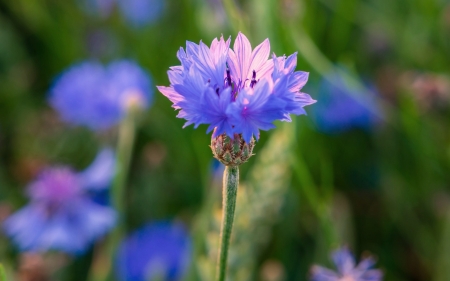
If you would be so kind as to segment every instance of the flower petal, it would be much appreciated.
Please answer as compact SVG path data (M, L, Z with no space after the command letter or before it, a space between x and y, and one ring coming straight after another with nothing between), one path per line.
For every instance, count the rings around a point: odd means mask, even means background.
M339 281L340 278L339 277L335 272L329 269L319 266L316 265L312 267L311 272L311 281Z
M270 43L268 39L266 39L252 51L251 62L249 69L247 71L245 79L251 79L252 75L252 72L255 71L258 78L259 79L266 75L266 73L270 67L271 66L273 66L272 63L268 63L268 59L270 52Z
M78 177L83 188L93 190L98 190L107 188L111 182L114 176L115 172L116 161L113 149L107 148L103 148L97 155L93 162L83 171L78 174Z
M228 63L233 77L239 82L245 82L249 69L251 61L252 54L252 50L251 45L249 41L245 35L239 32L234 44L234 51L232 50L229 51L229 56Z
M271 85L270 80L265 79L259 82L258 82L254 89L250 88L245 88L239 93L235 102L231 104L227 112L230 117L230 122L234 125L235 133L242 133L244 139L247 143L251 140L252 134L257 140L259 137L259 130L267 130L274 128L273 121L284 118L283 109L285 107L285 103L272 94L273 85Z
M344 247L337 250L332 253L332 259L336 266L339 272L343 275L349 274L355 267L355 261L354 257L350 251L347 247Z
M211 131L216 128L212 137L216 137L221 134L225 133L232 138L233 134L233 128L229 122L229 118L226 111L231 102L231 88L229 87L220 93L220 95L217 94L211 89L205 92L203 98L202 103L204 118L205 123L210 124L207 133Z

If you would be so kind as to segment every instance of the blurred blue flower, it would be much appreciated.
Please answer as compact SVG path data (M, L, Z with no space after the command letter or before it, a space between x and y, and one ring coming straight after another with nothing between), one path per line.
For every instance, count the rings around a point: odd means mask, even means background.
M173 281L180 280L186 272L190 262L192 249L190 236L185 228L182 224L166 221L147 224L133 233L122 242L119 249L116 270L121 281L141 281L158 280Z
M78 0L78 3L83 11L87 14L97 16L104 19L110 16L116 4L119 11L125 19L126 23L130 25L131 27L140 28L144 27L153 23L159 19L164 11L166 4L164 0Z
M315 122L319 131L330 134L336 134L344 132L353 128L357 128L369 130L374 126L379 119L377 116L381 113L380 109L377 104L375 91L367 88L362 91L344 79L340 72L335 72L323 78L320 84L317 99L321 101L316 104L312 110Z
M113 8L114 8L115 0L78 0L77 2L81 7L85 13L92 15L98 16L102 18L106 18L109 17L112 12Z
M154 22L160 18L163 11L165 7L165 0L118 0L118 5L122 14L126 20L131 26L140 28L150 24Z
M268 38L253 49L245 34L239 33L234 43L234 50L229 48L230 39L225 41L222 36L219 40L215 38L209 47L202 42L198 45L192 42L186 41L186 51L181 47L177 54L182 65L171 67L168 72L170 83L170 87L158 86L159 91L172 101L175 109L180 110L177 117L187 119L185 126L192 124L197 128L201 124L209 124L207 132L213 131L213 138L226 133L232 140L235 134L242 134L243 138L248 144L252 137L259 138L259 130L268 130L275 127L273 123L276 120L291 121L290 114L302 115L306 113L303 107L316 102L309 95L300 91L308 79L308 73L301 71L295 71L297 60L297 54L295 53L286 58L273 56L269 60L270 44Z
M148 107L152 99L153 90L151 80L148 74L133 61L125 60L121 60L110 63L106 68L94 61L87 61L74 65L60 75L56 80L50 91L49 98L49 102L60 114L63 119L68 122L79 125L84 125L96 130L106 129L118 123L125 115L130 106L138 106L144 109Z
M370 269L375 265L375 260L371 257L363 258L357 266L354 257L347 247L342 247L332 253L332 259L337 268L337 272L331 270L317 265L313 266L311 274L311 281L379 281L383 280L383 272L378 269Z
M36 180L29 185L27 189L30 200L29 204L7 218L3 225L4 231L18 246L23 251L41 251L56 250L72 254L79 254L84 252L92 243L110 230L115 225L116 215L114 209L94 203L87 193L93 190L99 190L107 188L114 174L115 166L115 158L112 150L106 149L101 151L93 162L85 171L78 173L67 167L62 166L47 168L39 174Z

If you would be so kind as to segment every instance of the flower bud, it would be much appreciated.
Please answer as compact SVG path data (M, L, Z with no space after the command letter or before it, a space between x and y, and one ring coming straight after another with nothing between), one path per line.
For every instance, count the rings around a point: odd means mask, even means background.
M245 142L241 134L234 134L234 140L225 134L222 134L217 137L211 139L211 147L214 157L222 163L227 166L237 166L248 161L248 159L254 154L252 153L255 143L254 138L251 139L250 143Z

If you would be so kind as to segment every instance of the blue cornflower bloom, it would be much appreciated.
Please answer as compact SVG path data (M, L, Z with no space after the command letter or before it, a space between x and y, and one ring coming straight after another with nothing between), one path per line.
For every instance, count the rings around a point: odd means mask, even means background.
M154 22L159 19L164 9L165 5L165 1L161 0L118 0L118 5L122 14L126 20L131 26L138 27L142 27L150 24Z
M201 124L209 124L207 132L214 130L213 139L223 134L233 139L235 134L241 134L245 142L249 143L252 137L259 138L259 130L267 130L274 128L273 121L277 120L290 121L290 114L305 114L303 107L316 102L308 95L300 91L307 81L308 73L295 70L297 59L297 53L287 56L277 57L273 55L269 60L270 44L268 38L252 50L251 45L245 35L239 33L234 44L234 49L229 49L230 39L225 41L222 36L219 40L215 38L209 47L202 42L198 45L192 42L186 41L186 51L181 47L177 54L182 66L172 66L168 72L170 87L159 86L158 89L173 102L173 107L180 112L177 117L187 119L185 126L192 124L197 128Z
M375 263L375 260L371 257L367 257L361 260L357 266L354 257L347 247L342 247L332 253L332 259L337 268L338 272L316 265L312 267L311 281L379 281L383 280L383 272L378 269L371 269Z
M108 18L111 14L115 6L116 6L124 18L127 24L128 24L132 27L139 28L152 24L160 18L165 8L165 0L77 0L83 10L88 14L99 16L101 18Z
M114 174L115 159L113 151L108 148L100 152L92 164L84 172L78 173L66 166L47 168L38 175L37 179L28 186L28 196L30 200L29 204L18 211L5 220L3 227L5 232L18 246L23 251L41 251L56 250L72 254L79 254L84 252L93 242L106 233L114 226L116 219L116 213L112 208L96 204L87 193L107 188Z
M368 88L363 91L346 81L340 72L333 72L322 80L319 87L318 99L320 99L320 103L315 106L313 110L313 117L319 131L330 134L335 134L344 132L353 128L358 128L366 130L370 130L379 120L377 116L381 114L381 111L377 104L375 92Z
M191 239L185 228L182 224L166 221L161 221L148 224L134 232L123 241L119 248L116 268L120 280L127 281L136 281L159 280L173 281L180 280L186 272L189 265L192 251Z
M61 74L56 80L50 91L49 98L49 102L60 114L63 119L70 123L78 125L84 125L96 130L106 129L118 123L125 115L130 106L138 106L144 109L148 107L152 99L152 83L148 74L133 61L125 60L121 60L110 63L106 68L96 62L90 61L86 61L73 66Z
M109 17L113 10L115 2L115 0L78 0L77 2L86 13L89 14L98 16L102 18L106 18Z

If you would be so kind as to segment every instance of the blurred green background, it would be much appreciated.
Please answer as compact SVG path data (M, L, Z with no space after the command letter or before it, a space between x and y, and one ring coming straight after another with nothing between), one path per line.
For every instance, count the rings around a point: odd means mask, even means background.
M295 117L292 124L277 123L278 129L263 133L255 148L256 155L240 169L242 182L232 243L249 248L245 251L236 246L230 257L230 280L307 280L310 266L317 263L331 266L328 251L347 244L358 255L367 250L378 258L377 266L385 271L385 280L440 281L450 280L450 150L449 142L450 56L450 2L443 0L208 0L180 0L164 1L164 7L154 21L144 26L132 26L114 6L109 15L103 15L74 0L0 0L0 221L27 202L23 189L44 166L59 163L70 164L79 171L88 165L102 146L115 145L117 128L100 134L85 129L64 124L47 103L46 97L54 77L72 64L87 59L95 59L106 63L117 58L132 58L151 73L155 85L169 85L166 70L178 63L176 52L187 41L209 43L221 34L234 40L239 30L244 32L254 47L268 37L273 51L278 55L298 52L297 70L310 71L310 80L304 90L320 103L319 93L321 80L335 70L344 69L343 74L354 85L356 95L367 96L369 87L376 89L377 121L368 129L350 127L337 133L325 133L317 128L321 112L313 112L316 105L307 107L308 116ZM187 280L206 280L210 259L214 259L218 226L210 209L220 210L220 184L214 176L206 126L182 128L185 120L177 119L169 101L155 89L153 104L140 120L127 187L127 220L130 231L150 220L174 218L187 224L195 240L195 255ZM84 280L80 272L87 268L92 256L92 252L67 262L62 280ZM20 269L19 253L6 237L0 235L0 260L14 269Z

